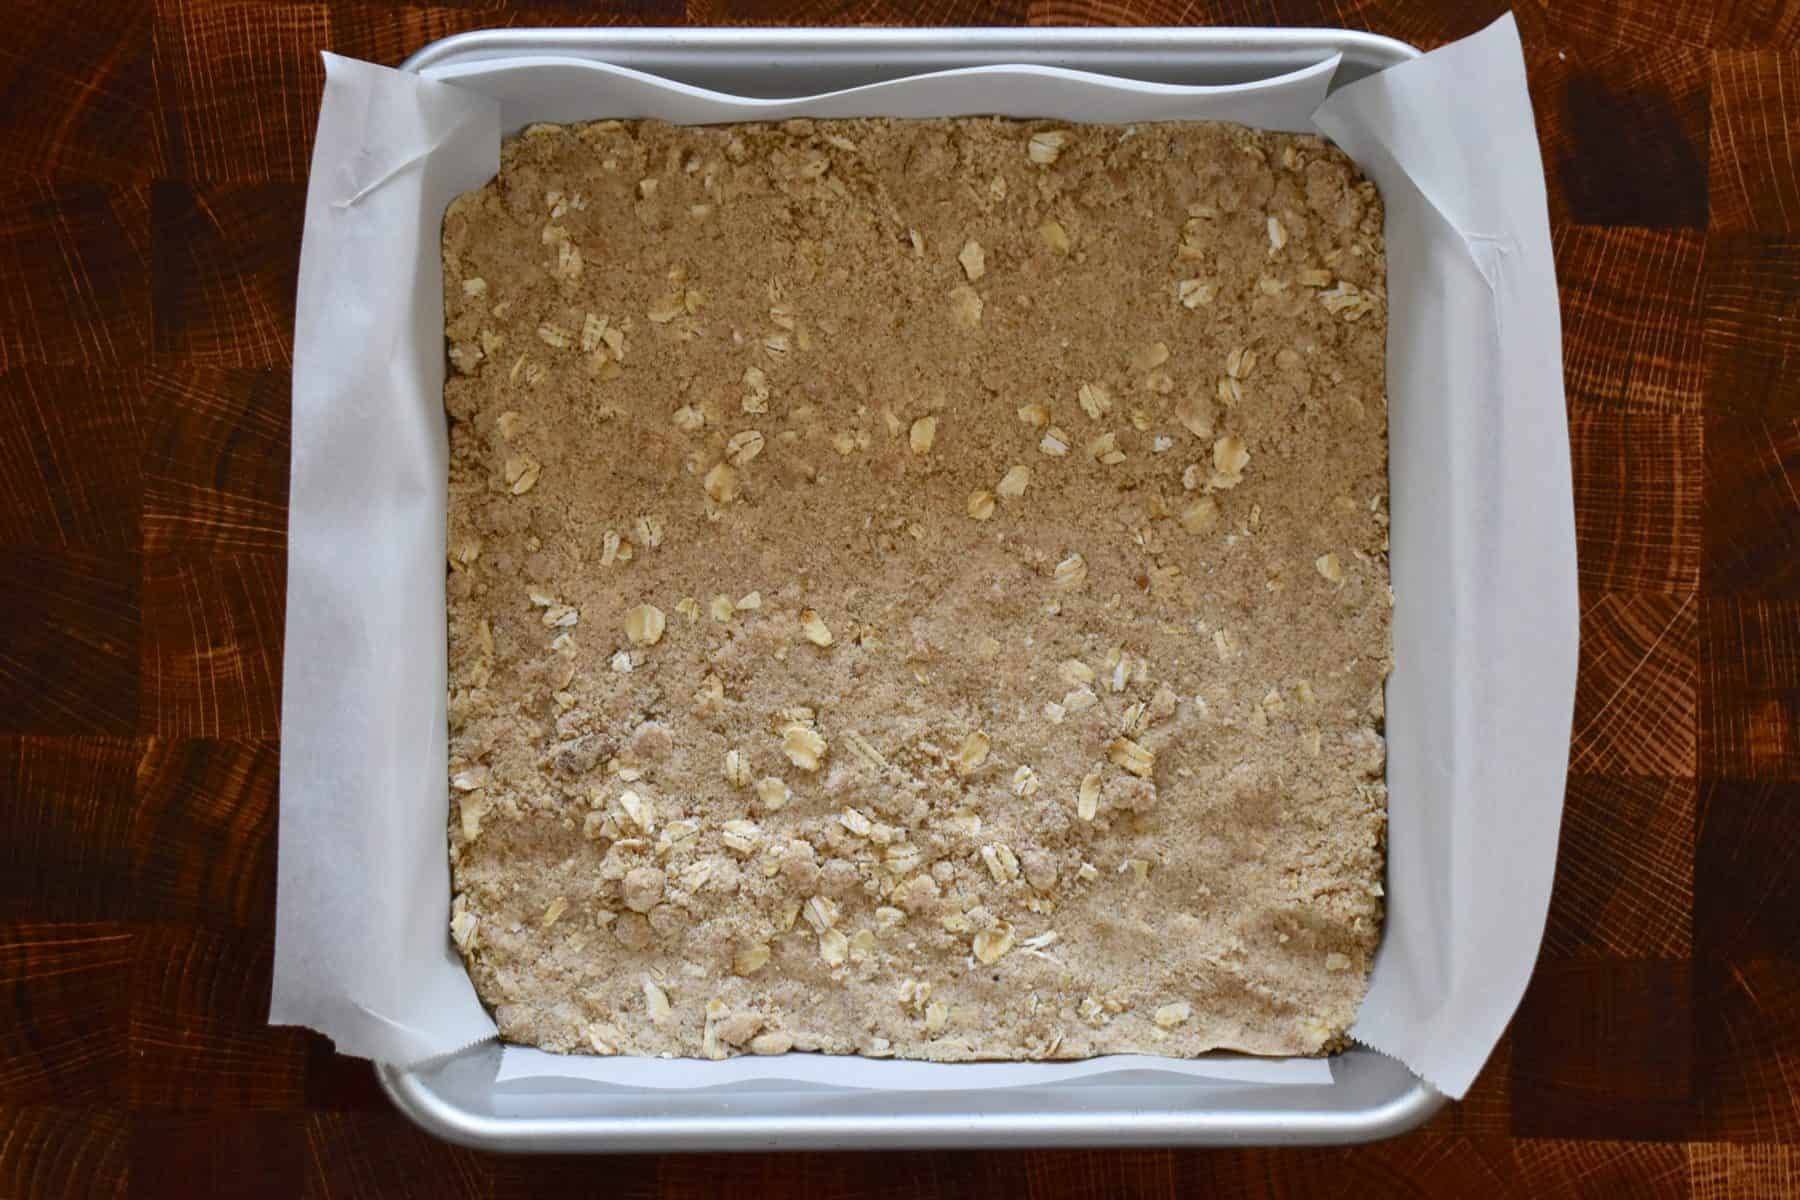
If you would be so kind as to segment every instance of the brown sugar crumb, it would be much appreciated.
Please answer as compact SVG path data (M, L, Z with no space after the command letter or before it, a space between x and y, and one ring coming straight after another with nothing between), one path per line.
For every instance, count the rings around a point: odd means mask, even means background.
M1381 923L1385 809L1382 689L1389 662L1383 249L1379 197L1341 153L1317 139L1205 124L1110 127L968 119L812 121L681 129L644 121L533 127L505 146L497 179L453 203L443 223L451 460L448 540L451 934L506 1039L569 1052L722 1056L804 1050L946 1060L1074 1058L1109 1052L1313 1054L1333 1049L1356 1012Z

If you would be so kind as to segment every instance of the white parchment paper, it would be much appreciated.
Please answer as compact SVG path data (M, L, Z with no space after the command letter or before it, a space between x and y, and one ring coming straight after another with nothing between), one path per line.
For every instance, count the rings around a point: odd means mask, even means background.
M582 59L495 60L447 68L431 79L330 55L308 195L297 310L276 959L271 1022L315 1027L347 1053L407 1064L457 1050L496 1033L448 939L444 558L446 471L439 225L447 201L495 173L501 132L531 122L638 116L705 123L790 116L999 114L1097 122L1212 119L1330 135L1380 183L1387 205L1391 495L1396 667L1388 689L1390 840L1388 926L1354 1036L1399 1058L1451 1096L1465 1092L1516 1006L1536 957L1553 874L1573 702L1577 621L1572 508L1557 304L1541 168L1516 31L1509 16L1478 35L1327 94L1336 59L1265 82L1210 89L1141 83L1042 67L975 67L788 101L733 98ZM1010 1086L1148 1069L1226 1085L1327 1083L1330 1069L1318 1060L1105 1058L1077 1064L922 1064L798 1055L724 1062L559 1056L507 1047L500 1080L571 1079L665 1089L778 1078L833 1086L950 1089Z

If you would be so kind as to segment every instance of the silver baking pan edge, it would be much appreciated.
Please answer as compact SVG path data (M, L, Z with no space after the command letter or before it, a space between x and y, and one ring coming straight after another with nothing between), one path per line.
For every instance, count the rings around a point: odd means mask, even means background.
M969 1092L851 1092L775 1084L686 1091L628 1091L575 1083L526 1091L495 1088L499 1047L490 1042L415 1068L376 1064L377 1077L396 1106L423 1128L451 1142L498 1151L613 1152L848 1148L1340 1144L1388 1138L1420 1126L1444 1104L1443 1096L1393 1058L1359 1046L1332 1059L1332 1084L1318 1087L1228 1087L1124 1076L1054 1086ZM544 55L588 57L727 93L760 97L815 94L918 73L997 63L1052 65L1166 83L1225 84L1268 78L1342 53L1337 86L1415 56L1417 48L1375 34L1323 29L681 29L509 29L466 33L430 43L401 64L408 71L501 57Z

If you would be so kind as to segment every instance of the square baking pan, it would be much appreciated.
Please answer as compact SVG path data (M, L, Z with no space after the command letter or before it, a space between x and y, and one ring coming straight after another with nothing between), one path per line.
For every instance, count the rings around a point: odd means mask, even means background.
M491 1041L414 1068L377 1064L377 1075L395 1105L423 1128L450 1141L499 1151L603 1152L841 1148L1330 1144L1374 1140L1414 1129L1440 1108L1445 1098L1398 1061L1371 1049L1355 1047L1330 1059L1331 1083L1319 1086L1252 1086L1118 1074L1054 1085L960 1092L853 1090L774 1082L682 1090L629 1089L569 1080L502 1087L494 1083L501 1048ZM403 63L404 70L469 66L497 58L547 57L592 59L724 93L763 98L811 95L922 73L995 64L1055 66L1160 83L1215 86L1271 78L1341 54L1335 87L1419 55L1417 48L1367 33L1312 29L1058 29L769 29L499 30L465 33L429 44Z
M708 1088L624 1088L567 1079L501 1087L494 1082L501 1048L491 1041L417 1067L375 1067L394 1105L439 1137L492 1150L543 1151L766 1150L773 1148L985 1148L989 1146L1149 1146L1159 1144L1323 1144L1377 1140L1416 1128L1445 1098L1391 1056L1357 1046L1330 1059L1330 1083L1316 1087L1266 1087L1118 1073L1052 1085L955 1092L830 1088L775 1081ZM635 29L626 31L507 30L465 33L430 44L403 63L403 70L477 66L494 58L588 58L728 94L768 97L821 94L904 76L986 65L1042 65L1179 85L1228 85L1283 75L1339 53L1336 87L1418 55L1408 44L1362 32L1260 29Z

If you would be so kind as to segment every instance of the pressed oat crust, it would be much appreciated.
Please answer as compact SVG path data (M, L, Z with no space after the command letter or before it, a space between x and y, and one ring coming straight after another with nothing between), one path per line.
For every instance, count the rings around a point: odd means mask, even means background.
M450 425L449 636L453 935L505 1039L563 1051L724 1055L802 1049L937 1059L1080 1057L1104 1052L1308 1054L1334 1047L1357 1009L1380 923L1385 809L1382 687L1389 663L1382 234L1379 198L1341 153L1317 139L1205 124L1082 128L973 118L677 129L648 122L534 128L506 146L497 180L451 205L444 227Z

